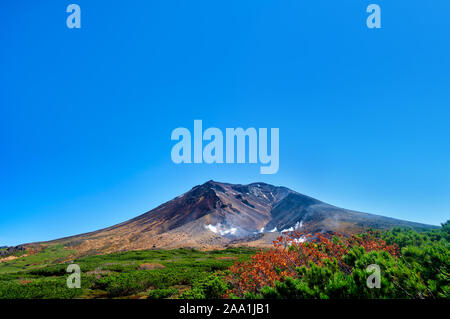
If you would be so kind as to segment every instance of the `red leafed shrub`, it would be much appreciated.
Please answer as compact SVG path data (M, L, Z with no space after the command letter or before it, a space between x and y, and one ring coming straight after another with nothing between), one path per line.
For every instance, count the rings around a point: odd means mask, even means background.
M340 270L347 274L351 272L351 268L345 264L343 257L352 247L357 246L362 247L367 251L378 251L383 250L396 257L400 254L397 245L389 245L374 232L369 232L359 235L353 235L349 237L337 233L331 234L323 234L317 233L313 235L299 232L293 232L288 235L279 236L273 243L275 248L265 251L261 251L251 257L251 260L247 262L237 262L230 269L230 274L225 278L234 287L227 292L227 296L233 295L242 297L246 293L258 293L262 287L269 286L274 286L276 282L282 280L287 277L297 277L296 267L307 266L313 263L319 266L323 265L325 260L336 260L339 266Z

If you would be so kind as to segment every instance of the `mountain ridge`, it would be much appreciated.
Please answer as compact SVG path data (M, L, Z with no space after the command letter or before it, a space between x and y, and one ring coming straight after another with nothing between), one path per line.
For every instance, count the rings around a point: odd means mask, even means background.
M59 243L82 254L110 253L120 251L159 248L176 248L185 247L201 249L215 249L235 245L244 245L260 247L270 247L273 240L282 233L297 230L307 230L311 232L340 232L346 234L359 232L369 228L386 229L398 226L419 229L429 229L438 227L340 208L282 186L275 186L261 182L246 184L237 184L223 183L210 180L203 184L195 186L188 191L160 205L153 209L124 222L95 231L44 242L25 244L33 248L54 243Z

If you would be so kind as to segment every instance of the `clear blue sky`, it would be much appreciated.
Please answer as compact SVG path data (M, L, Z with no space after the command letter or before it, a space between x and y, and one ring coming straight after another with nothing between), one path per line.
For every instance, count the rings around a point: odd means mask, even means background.
M324 1L246 1L238 0L216 1L110 1L77 0L69 1L32 1L17 0L0 3L0 246L52 239L94 230L132 218L210 179L235 183L264 182L285 186L341 207L431 224L443 223L450 215L450 2L446 0L425 1ZM170 158L172 129L182 126L193 129L193 119L202 119L205 127L280 127L280 169L276 175L259 175L259 164L223 165L175 165ZM366 6L374 2L382 7L382 30L371 30L366 27ZM67 29L65 7L71 3L79 4L82 11L82 29Z

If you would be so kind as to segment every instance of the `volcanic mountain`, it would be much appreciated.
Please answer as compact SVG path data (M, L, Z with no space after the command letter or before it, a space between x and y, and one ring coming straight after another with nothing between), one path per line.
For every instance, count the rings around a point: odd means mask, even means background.
M219 248L232 245L270 246L274 238L285 232L296 230L307 230L311 232L326 232L335 231L345 233L354 233L368 228L385 229L396 226L426 229L434 227L432 226L339 208L293 191L285 187L278 187L263 183L254 183L246 185L223 183L208 181L140 216L111 227L88 233L44 243L38 243L30 245L45 245L58 242L82 254L92 254L141 249L190 247L204 249Z

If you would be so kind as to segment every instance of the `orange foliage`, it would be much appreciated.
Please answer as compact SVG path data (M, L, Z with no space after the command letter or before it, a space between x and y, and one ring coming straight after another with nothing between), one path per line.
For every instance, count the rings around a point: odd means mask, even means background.
M292 232L288 235L280 236L273 242L275 247L267 251L261 251L251 257L251 260L247 262L237 262L230 269L230 274L225 279L235 287L227 292L228 297L231 293L241 297L247 292L258 292L263 286L274 286L276 281L280 281L287 276L296 277L296 267L307 266L311 263L321 266L325 260L336 260L340 269L347 274L351 272L350 267L344 263L342 258L352 247L357 246L363 247L367 251L378 251L383 250L394 256L398 256L398 247L395 245L387 245L385 241L377 237L375 232L370 232L357 236L353 235L349 237L337 233L329 234L323 234L317 233L313 235L299 232Z

